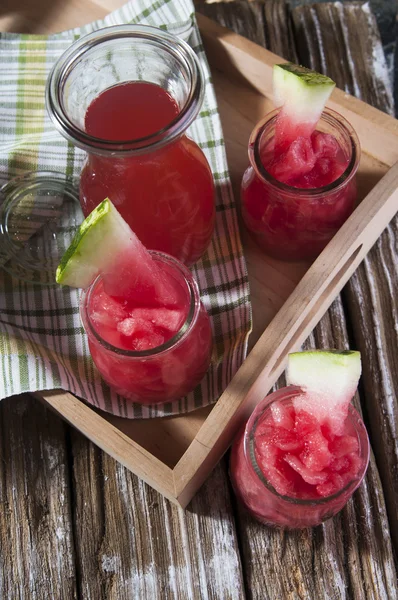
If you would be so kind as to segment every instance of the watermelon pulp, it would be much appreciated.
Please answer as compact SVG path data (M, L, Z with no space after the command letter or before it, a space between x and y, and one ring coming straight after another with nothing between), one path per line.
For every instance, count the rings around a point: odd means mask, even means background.
M205 156L199 146L185 136L156 150L148 149L140 154L124 157L89 155L81 175L80 186L80 198L84 214L88 215L105 197L109 197L123 217L146 247L172 255L186 264L192 264L201 256L209 244L214 226L215 214L213 177ZM86 132L97 138L112 141L130 141L144 138L162 130L179 117L179 109L174 99L162 87L146 82L130 82L111 87L103 92L89 105L85 117Z
M123 255L118 255L108 270L102 271L102 283L105 293L129 304L138 306L173 307L186 312L182 298L181 287L172 276L168 268L165 268L156 261L135 235L132 235L123 251Z
M90 352L95 364L105 381L120 395L134 402L145 404L154 404L174 400L186 395L201 381L210 364L212 349L212 335L209 317L199 298L199 293L191 274L169 256L156 254L150 255L144 248L143 261L151 262L143 272L162 275L161 284L164 290L166 283L168 292L167 301L162 303L160 297L153 293L153 285L148 285L148 279L141 285L138 262L134 267L138 274L135 278L136 285L132 286L124 277L132 269L128 252L119 262L114 277L109 278L109 273L97 279L83 295L81 305L81 315L88 338ZM123 276L118 287L118 273L119 269ZM121 295L121 289L127 289L128 295ZM135 354L146 351L145 355Z
M146 255L142 265L131 263L128 256L122 257L115 276L108 274L102 277L91 293L89 308L89 318L99 336L111 345L124 350L140 351L155 348L165 343L181 329L187 317L190 301L188 290L175 276L171 268L165 264L161 270L157 261L152 259L148 252L144 248ZM154 294L154 288L158 282L155 275L161 275L160 286L168 292L163 303L160 295ZM146 278L142 281L141 268L146 275L150 271L155 278L153 282ZM129 279L129 272L133 277ZM123 289L127 292L124 296Z
M345 419L340 435L335 435L327 424L321 425L314 415L304 410L296 410L295 406L281 402L273 405L267 415L257 424L255 448L257 463L267 479L279 494L299 499L315 499L333 495L338 492L356 477L361 465L358 438L350 421Z
M279 181L292 187L306 189L314 189L326 186L341 177L348 165L349 161L336 139L333 135L319 131L314 131L308 136L299 135L300 126L289 126L286 119L283 115L277 119L275 143L273 149L265 148L262 155L262 163L269 173ZM280 136L285 142L285 137L294 138L292 142L286 145L277 141ZM283 124L278 123L281 117Z

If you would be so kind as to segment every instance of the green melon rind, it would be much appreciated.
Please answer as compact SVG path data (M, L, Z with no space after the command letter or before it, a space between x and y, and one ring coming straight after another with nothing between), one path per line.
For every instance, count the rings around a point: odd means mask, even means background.
M287 383L330 399L330 404L335 405L349 401L355 393L361 373L361 356L359 351L313 350L289 354L286 375Z
M274 101L276 107L284 106L284 112L288 114L294 122L305 121L317 121L335 86L335 82L328 77L306 68L292 63L276 64L273 69L273 79Z
M105 200L97 206L83 222L76 233L71 244L63 256L56 272L56 282L60 284L83 289L87 288L100 272L106 271L115 260L116 256L133 243L131 230L109 199Z

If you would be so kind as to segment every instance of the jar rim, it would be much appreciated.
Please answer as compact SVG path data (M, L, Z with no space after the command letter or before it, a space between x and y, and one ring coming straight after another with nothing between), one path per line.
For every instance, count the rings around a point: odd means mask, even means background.
M178 269L186 285L189 294L190 302L187 315L179 330L169 339L161 345L146 350L138 351L119 348L108 342L101 336L95 328L88 314L88 309L93 291L101 280L101 274L94 280L87 289L82 292L80 300L80 315L83 326L87 334L91 334L102 347L108 352L122 356L139 359L144 358L158 357L172 348L179 346L188 336L195 324L198 318L200 310L200 295L198 286L191 273L188 268L175 258L165 253L157 251L149 250L152 257L161 262L165 262Z
M145 25L126 24L106 27L90 33L78 39L61 55L52 68L47 80L45 95L47 112L57 130L67 139L87 152L108 156L110 154L117 157L140 154L160 148L179 138L196 118L202 104L205 90L203 72L198 58L192 48L183 40L174 35L159 28ZM84 54L101 44L123 39L132 39L152 42L160 46L182 64L189 75L189 92L186 101L176 117L169 122L165 127L147 136L130 140L107 140L90 135L72 122L67 113L62 100L63 87L68 75Z
M361 154L360 142L354 129L348 121L339 113L329 108L325 108L322 113L320 120L328 121L337 127L341 128L348 137L350 141L350 146L351 150L349 163L344 171L337 179L325 186L314 188L298 188L282 182L271 175L264 166L261 160L260 151L260 145L261 137L266 128L275 123L276 118L282 108L276 108L265 116L255 127L250 135L248 148L249 160L257 175L263 182L273 186L285 194L307 197L321 197L330 192L338 191L348 183L354 176L358 168Z
M316 506L328 503L341 496L356 483L354 490L359 486L366 472L369 460L370 449L369 440L365 449L359 438L357 427L355 428L358 439L360 451L364 451L363 456L364 460L363 465L358 471L357 475L352 479L342 488L333 494L325 497L303 499L281 494L275 489L265 476L257 462L254 449L254 433L259 419L267 408L275 401L287 400L299 394L301 395L305 393L300 387L290 385L279 389L265 397L263 401L258 404L246 424L244 432L243 450L246 462L253 475L276 497L293 505ZM358 423L362 423L363 429L368 440L366 429L358 412L351 403L349 405L347 418L355 419Z

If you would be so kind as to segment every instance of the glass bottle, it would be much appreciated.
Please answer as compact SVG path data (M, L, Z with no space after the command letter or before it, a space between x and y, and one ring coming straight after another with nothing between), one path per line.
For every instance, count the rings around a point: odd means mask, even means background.
M81 175L80 186L80 200L85 216L105 198L109 197L146 247L173 255L187 265L194 263L204 253L211 239L215 219L214 186L211 170L201 149L187 134L187 129L198 115L204 95L204 82L199 62L194 52L185 42L170 34L157 28L140 25L120 25L98 30L78 40L58 59L49 76L46 94L47 109L54 124L63 136L88 153ZM123 86L133 83L154 84L166 92L178 108L178 114L162 128L142 137L118 140L94 137L86 131L86 114L91 104L107 89ZM116 98L113 110L104 117L123 128L123 120L131 117L130 113L123 113L120 102ZM146 114L149 124L157 118L157 111L148 109ZM146 106L146 98L141 86L142 104Z

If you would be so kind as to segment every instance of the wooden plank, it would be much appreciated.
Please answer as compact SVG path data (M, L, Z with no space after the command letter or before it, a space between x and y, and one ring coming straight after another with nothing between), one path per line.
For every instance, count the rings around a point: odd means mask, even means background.
M349 310L347 317L352 325L357 346L367 367L364 371L363 396L371 440L381 474L395 548L398 548L398 334L397 268L398 228L398 216L391 223L348 284L345 294ZM348 5L327 4L310 7L305 6L296 8L293 13L296 32L301 41L303 52L302 61L311 54L311 66L318 70L327 69L327 73L336 80L341 76L341 67L345 66L346 90L388 112L394 112L386 66L380 59L374 68L374 56L380 56L380 43L374 18L363 4L353 3ZM336 44L329 39L329 31L343 29L344 22L345 39ZM315 42L322 51L317 53L311 49ZM317 34L314 38L315 23Z
M300 57L302 63L321 72L332 73L338 87L377 108L392 115L394 114L394 104L392 88L378 31L376 20L368 5L359 2L339 3L327 3L297 7L293 12L294 26Z
M297 57L296 46L292 31L290 13L289 7L285 1L277 0L267 0L264 4L264 26L267 33L267 48L272 52L291 62L297 62Z
M266 47L272 52L292 62L297 62L297 55L294 42L289 11L285 3L278 0L268 0L264 2L241 0L235 0L227 2L217 1L211 3L200 0L194 3L197 12L230 29L257 44Z
M172 600L192 600L217 599L243 600L245 596L225 463L219 465L186 512L170 504L167 500L106 454L101 452L78 432L72 433L74 500L73 511L75 545L79 564L79 593L84 600L130 600L134 598Z
M233 27L234 31L260 45L265 45L265 35L263 13L263 3L257 2L247 2L247 0L235 0L233 5L223 2L215 2L210 4L205 2L197 2L195 7L198 12L212 19L225 27Z
M64 423L31 398L25 396L3 400L0 406L0 570L0 596L3 600L22 598L35 600L64 598L69 600L78 599L75 573L73 533L70 510L69 475L66 438Z
M398 232L398 218L395 218L351 280L345 292L350 317L357 345L368 367L364 373L363 384L364 409L367 416L367 424L380 473L389 516L391 531L396 552L398 548L398 354L398 304L397 300L398 264L397 258Z

